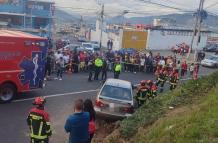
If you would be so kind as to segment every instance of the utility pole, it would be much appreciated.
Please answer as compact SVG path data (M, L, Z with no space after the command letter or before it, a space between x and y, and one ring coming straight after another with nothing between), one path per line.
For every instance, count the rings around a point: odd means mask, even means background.
M198 60L197 59L197 49L199 45L200 41L201 33L201 28L203 20L202 14L203 12L204 4L205 0L201 0L200 11L197 13L199 13L198 26L197 36L197 40L194 56L194 61Z
M101 27L100 40L100 49L102 49L102 38L103 32L104 18L104 4L102 4L102 8L100 16L101 22Z
M200 30L200 26L198 25L200 25L199 21L202 21L201 12L203 10L204 0L200 0L199 7L197 11L196 16L194 28L192 38L190 47L189 52L187 56L187 60L189 58L190 54L193 50L193 45L196 34L197 31L199 34ZM197 50L196 48L195 51ZM197 29L198 27L198 31Z

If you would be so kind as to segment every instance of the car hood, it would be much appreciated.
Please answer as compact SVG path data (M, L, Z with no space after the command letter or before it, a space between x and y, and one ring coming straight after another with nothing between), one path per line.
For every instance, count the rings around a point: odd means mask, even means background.
M209 59L205 59L203 60L202 61L202 62L209 63L217 63L217 62Z

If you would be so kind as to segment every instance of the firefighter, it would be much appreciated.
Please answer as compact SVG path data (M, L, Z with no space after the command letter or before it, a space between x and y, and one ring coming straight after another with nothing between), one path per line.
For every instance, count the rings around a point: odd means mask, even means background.
M159 75L158 78L157 83L156 81L156 86L159 86L160 84L160 92L163 92L164 85L167 79L167 71L166 70L162 70Z
M140 83L140 87L139 85L138 90L136 95L136 99L138 106L139 107L143 105L146 101L148 92L148 88L146 86L146 81L142 80Z
M44 105L46 101L43 97L36 97L33 103L33 105L35 105L37 106L31 109L29 114L27 118L27 123L29 127L30 131L30 135L31 141L29 142L34 143L49 143L49 138L52 134L49 118L49 114L44 110Z
M157 87L152 80L148 80L147 82L148 88L149 93L148 98L153 98L157 96Z
M179 79L179 73L178 69L175 69L171 76L170 77L170 82L169 80L170 84L170 90L174 90L177 86Z

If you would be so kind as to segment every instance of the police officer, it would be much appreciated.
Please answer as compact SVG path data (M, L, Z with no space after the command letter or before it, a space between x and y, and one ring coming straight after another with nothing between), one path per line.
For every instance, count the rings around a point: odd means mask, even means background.
M30 131L30 135L31 141L29 142L34 143L49 143L49 137L50 137L52 133L49 119L49 115L44 109L44 105L46 101L45 100L43 97L36 97L33 103L33 105L35 105L37 106L31 109L27 118L27 123L29 127Z
M146 101L148 93L148 88L146 86L146 81L144 80L143 79L140 83L140 87L139 85L138 90L136 95L136 99L138 107L142 106Z
M175 69L170 77L170 90L174 90L177 86L179 79L179 74L178 69Z
M98 56L97 57L95 60L95 73L94 80L98 80L99 75L101 71L102 65L103 67L103 62L101 58Z
M166 70L162 70L159 74L158 79L156 83L156 86L159 86L160 84L160 92L163 92L164 85L167 79L167 71Z
M114 77L115 79L119 79L119 76L121 72L122 67L119 61L118 60L115 64L114 71Z

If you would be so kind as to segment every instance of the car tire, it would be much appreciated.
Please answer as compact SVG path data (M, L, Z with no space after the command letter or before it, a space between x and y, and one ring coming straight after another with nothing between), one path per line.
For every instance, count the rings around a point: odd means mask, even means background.
M0 88L0 103L7 103L13 100L14 96L15 97L17 93L17 91L14 85L9 83L7 83L3 84Z

